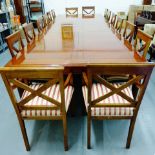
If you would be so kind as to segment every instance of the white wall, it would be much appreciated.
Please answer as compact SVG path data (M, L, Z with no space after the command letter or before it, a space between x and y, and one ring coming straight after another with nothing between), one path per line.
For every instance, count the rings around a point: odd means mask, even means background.
M107 8L108 8L114 12L121 11L128 11L129 5L134 4L142 4L142 0L44 0L45 6L45 8L46 12L52 9L54 9L55 10L57 15L60 14L64 14L65 12L65 8L68 7L79 7L77 8L81 9L82 6L89 6L94 5L96 8L96 13L101 13L102 15L106 7ZM82 10L78 10L80 11Z

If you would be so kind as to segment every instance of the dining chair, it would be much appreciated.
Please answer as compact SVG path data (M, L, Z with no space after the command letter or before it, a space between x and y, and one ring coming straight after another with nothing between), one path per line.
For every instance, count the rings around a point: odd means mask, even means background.
M107 20L106 21L109 27L110 27L111 19L111 17L112 13L109 9L107 15Z
M130 77L129 74L124 75L120 74L118 75L114 75L110 74L112 75L106 75L104 76L107 81L112 82L124 82L128 81ZM116 28L115 32L116 30L116 36L119 37L117 38L121 40L122 35L121 32L123 21L124 20L119 17L117 17L116 25L115 30ZM133 38L132 34L131 36L129 36L125 39L124 38L124 43L127 47L128 48L131 50L132 50L132 44L130 43L130 39L128 37L129 37ZM130 31L131 25L128 25L128 21L126 27L125 31L128 31L125 33L125 37L126 36L130 34L131 30Z
M109 10L108 16L108 20L110 23L111 14L112 16L112 11Z
M107 19L107 18L109 10L106 8L104 12L104 17L106 21Z
M83 6L82 9L82 17L85 18L94 18L95 16L95 6Z
M66 114L68 110L71 99L73 92L73 87L69 85L64 86L63 74L64 68L60 66L54 67L41 67L43 66L34 67L1 67L0 72L11 100L13 106L15 110L19 123L27 152L30 150L30 147L26 130L25 125L25 120L62 120L63 124L64 148L66 152L68 150L67 129L67 125ZM19 100L15 92L15 88L17 89L21 89L23 93ZM24 82L26 78L26 81L37 80L44 80L44 82L38 83L29 84L29 82ZM57 134L56 132L52 134Z
M65 9L66 15L66 17L78 17L78 8L76 7L72 7L74 8L67 8Z
M128 21L126 21L126 24L123 35L124 40L124 44L128 49L132 51L133 47L132 49L133 45L132 44L134 35L135 33L135 28L136 26L130 22Z
M55 23L55 21L56 15L54 10L51 10L50 12L52 16L53 20L53 23Z
M123 19L117 16L116 25L115 30L116 36L117 36L120 41L122 37L122 29Z
M28 49L29 51L33 49L36 45L36 36L33 25L32 23L30 23L23 25L23 28L25 35L28 45Z
M129 129L126 145L126 148L129 148L130 146L133 133L136 120L143 96L149 80L151 73L149 66L145 67L141 65L141 66L137 67L132 65L133 66L114 65L110 66L102 64L98 64L94 65L88 65L87 68L87 73L84 78L86 85L82 87L83 97L84 97L85 105L87 113L87 146L89 150L91 147L91 123L92 119L97 120L115 120L126 119L130 120L130 124ZM120 74L120 72L125 75L129 73L131 77L127 82L121 83L113 83L109 82L104 79L104 75L109 74L115 75ZM132 85L136 85L138 89L137 91L137 95L133 95L132 90Z
M44 24L43 17L39 17L41 18L38 18L36 23L38 31L38 33L41 37L43 35L45 30L44 29Z
M51 11L47 12L48 21L49 23L53 23L53 21L52 14L49 12Z
M13 58L15 56L19 53L24 52L24 44L21 37L20 31L16 31L18 32L15 32L12 34L6 37L5 39L7 43L10 53Z
M50 26L50 22L49 22L47 14L44 14L43 17L43 27L45 30L45 32L48 31L48 30Z
M137 55L138 54L142 59L146 60L147 53L150 46L150 44L153 38L152 36L146 33L140 29L138 29L136 36L136 38L134 42L134 53L135 51Z
M115 32L115 27L117 16L117 15L113 13L111 19L111 24L110 22L111 26L111 30L113 31L114 34Z

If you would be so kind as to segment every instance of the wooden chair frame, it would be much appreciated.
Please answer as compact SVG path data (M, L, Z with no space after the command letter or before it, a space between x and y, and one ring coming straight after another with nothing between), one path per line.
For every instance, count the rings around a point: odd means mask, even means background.
M136 25L133 24L128 21L126 21L126 24L125 29L123 34L124 40L124 44L131 52L132 50L132 40L134 36L135 30ZM127 32L130 31L129 33Z
M64 150L68 150L67 130L66 113L65 104L64 93L64 89L63 74L64 68L60 66L56 67L8 67L0 68L0 72L2 76L4 82L13 105L18 118L18 119L23 137L27 152L28 151L30 150L30 146L29 144L24 121L26 119L35 120L33 119L40 120L61 120L63 121L64 141ZM62 115L58 116L39 116L35 117L35 116L28 117L24 117L20 114L23 109L26 110L53 110L60 109ZM58 84L59 82L61 96L61 100L60 102L42 93L44 91L50 87L54 84ZM31 106L25 105L25 104L32 99L36 97L37 96L38 96L49 102L53 103L52 104L51 106L35 106L29 105ZM22 99L19 102L16 98L13 88L20 88L31 93L31 94ZM47 82L41 84L43 85L36 90L32 89L28 84L29 83L22 82L26 80L47 80Z
M106 21L107 19L109 10L106 8L104 13L104 17Z
M24 52L24 44L21 37L20 31L18 31L14 33L5 38L9 49L12 57L15 57L17 53L22 52ZM16 43L19 43L19 47L18 48L16 47L15 46Z
M113 13L111 19L111 28L113 32L114 34L115 32L115 27L117 16L117 15Z
M82 17L85 18L94 18L95 16L95 6L83 6L82 9Z
M67 8L65 9L66 15L66 17L78 17L78 8L76 7L72 8Z
M50 24L47 14L44 14L43 17L43 27L45 30L46 32L49 28L49 22Z
M89 106L88 106L87 127L87 147L91 149L91 143L90 145L91 139L91 120L93 119L102 120L123 119L130 119L130 124L127 141L126 144L126 148L129 148L131 143L132 136L139 108L148 83L150 77L153 69L153 65L152 67L146 66L138 66L130 65L132 66L115 65L111 66L99 64L100 65L89 65L87 68L87 75L82 75L84 76L86 80L85 79L88 89L88 100ZM133 116L91 116L91 108L94 107L132 107L134 108L134 112ZM128 81L117 88L112 84L105 80L101 75L111 75L109 74L115 75L120 74L120 73L125 75L127 74L134 75ZM91 99L91 92L92 84L94 79L105 86L111 90L112 91L94 100ZM99 104L99 102L113 95L114 94L116 94L120 96L129 102L129 104ZM139 87L137 98L133 99L131 98L122 92L122 90L134 84L135 84ZM88 75L88 79L86 78Z
M23 26L23 27L26 39L28 43L30 43L34 41L36 36L33 25L32 23L29 23ZM28 33L31 32L32 36Z
M153 37L143 31L139 29L138 29L136 37L134 44L134 51L138 53L139 53L143 52L142 57L141 55L142 59L144 59L145 61L147 53L150 46L151 40L152 42ZM140 45L138 49L137 48L138 45Z
M116 34L116 36L117 36L119 40L121 40L122 34L121 34L123 22L124 20L121 18L117 16L116 27L115 28L116 32L115 30Z
M25 35L28 45L28 50L32 50L36 45L36 36L33 25L32 23L29 23L25 25L24 24L23 28ZM31 36L30 34L31 32Z
M36 21L38 22L36 22L39 35L43 35L44 31L43 17L41 17Z
M110 27L111 19L112 12L109 10L107 14L107 20L106 21L109 27Z
M51 10L50 12L52 16L53 20L53 23L55 23L55 21L56 15L54 10Z
M48 21L49 23L53 23L53 20L51 12L47 12Z
M110 20L112 12L109 10L109 12L107 20L110 24Z

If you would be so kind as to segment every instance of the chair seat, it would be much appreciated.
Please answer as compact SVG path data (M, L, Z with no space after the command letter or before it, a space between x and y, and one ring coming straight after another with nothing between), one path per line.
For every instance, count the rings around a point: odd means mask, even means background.
M134 108L132 106L131 108L127 107L91 107L91 115L94 116L133 116L133 112ZM92 90L91 92L92 100L94 100L101 96L102 96L112 91L106 87L102 84L97 83L92 85ZM104 100L103 100L98 103L102 105L111 104L124 104L124 105L129 103L129 102L120 96L116 94L113 95L109 97ZM83 86L82 89L85 103L86 109L87 111L88 109L89 104L88 101L88 90L86 86ZM124 93L128 96L133 99L132 91L131 91L130 87L128 87L121 91ZM113 84L116 88L122 85L120 84Z
M38 110L22 110L21 113L22 117L31 117L48 116L46 117L53 116L61 116L61 112L60 109L56 110L40 110L36 109ZM43 92L42 94L46 95L60 102L61 101L61 97L59 85L57 84L54 85ZM25 107L28 106L36 106L36 107L40 106L44 107L49 106L55 106L52 103L38 96L37 96L24 105ZM72 96L74 88L71 86L67 86L65 89L64 93L65 95L65 103L66 111L68 111L69 106ZM40 86L41 88L41 84L34 84L30 86L32 89L37 90ZM24 91L22 96L22 100L23 99L32 93L29 92L27 91Z

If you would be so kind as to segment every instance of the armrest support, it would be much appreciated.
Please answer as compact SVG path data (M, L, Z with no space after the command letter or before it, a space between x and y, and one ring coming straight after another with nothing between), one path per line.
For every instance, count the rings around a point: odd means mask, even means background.
M88 81L87 74L84 72L82 72L82 76L86 85L87 87L88 85Z
M71 84L72 86L73 82L73 78L72 73L69 73L64 83L64 87L67 87L68 84Z

